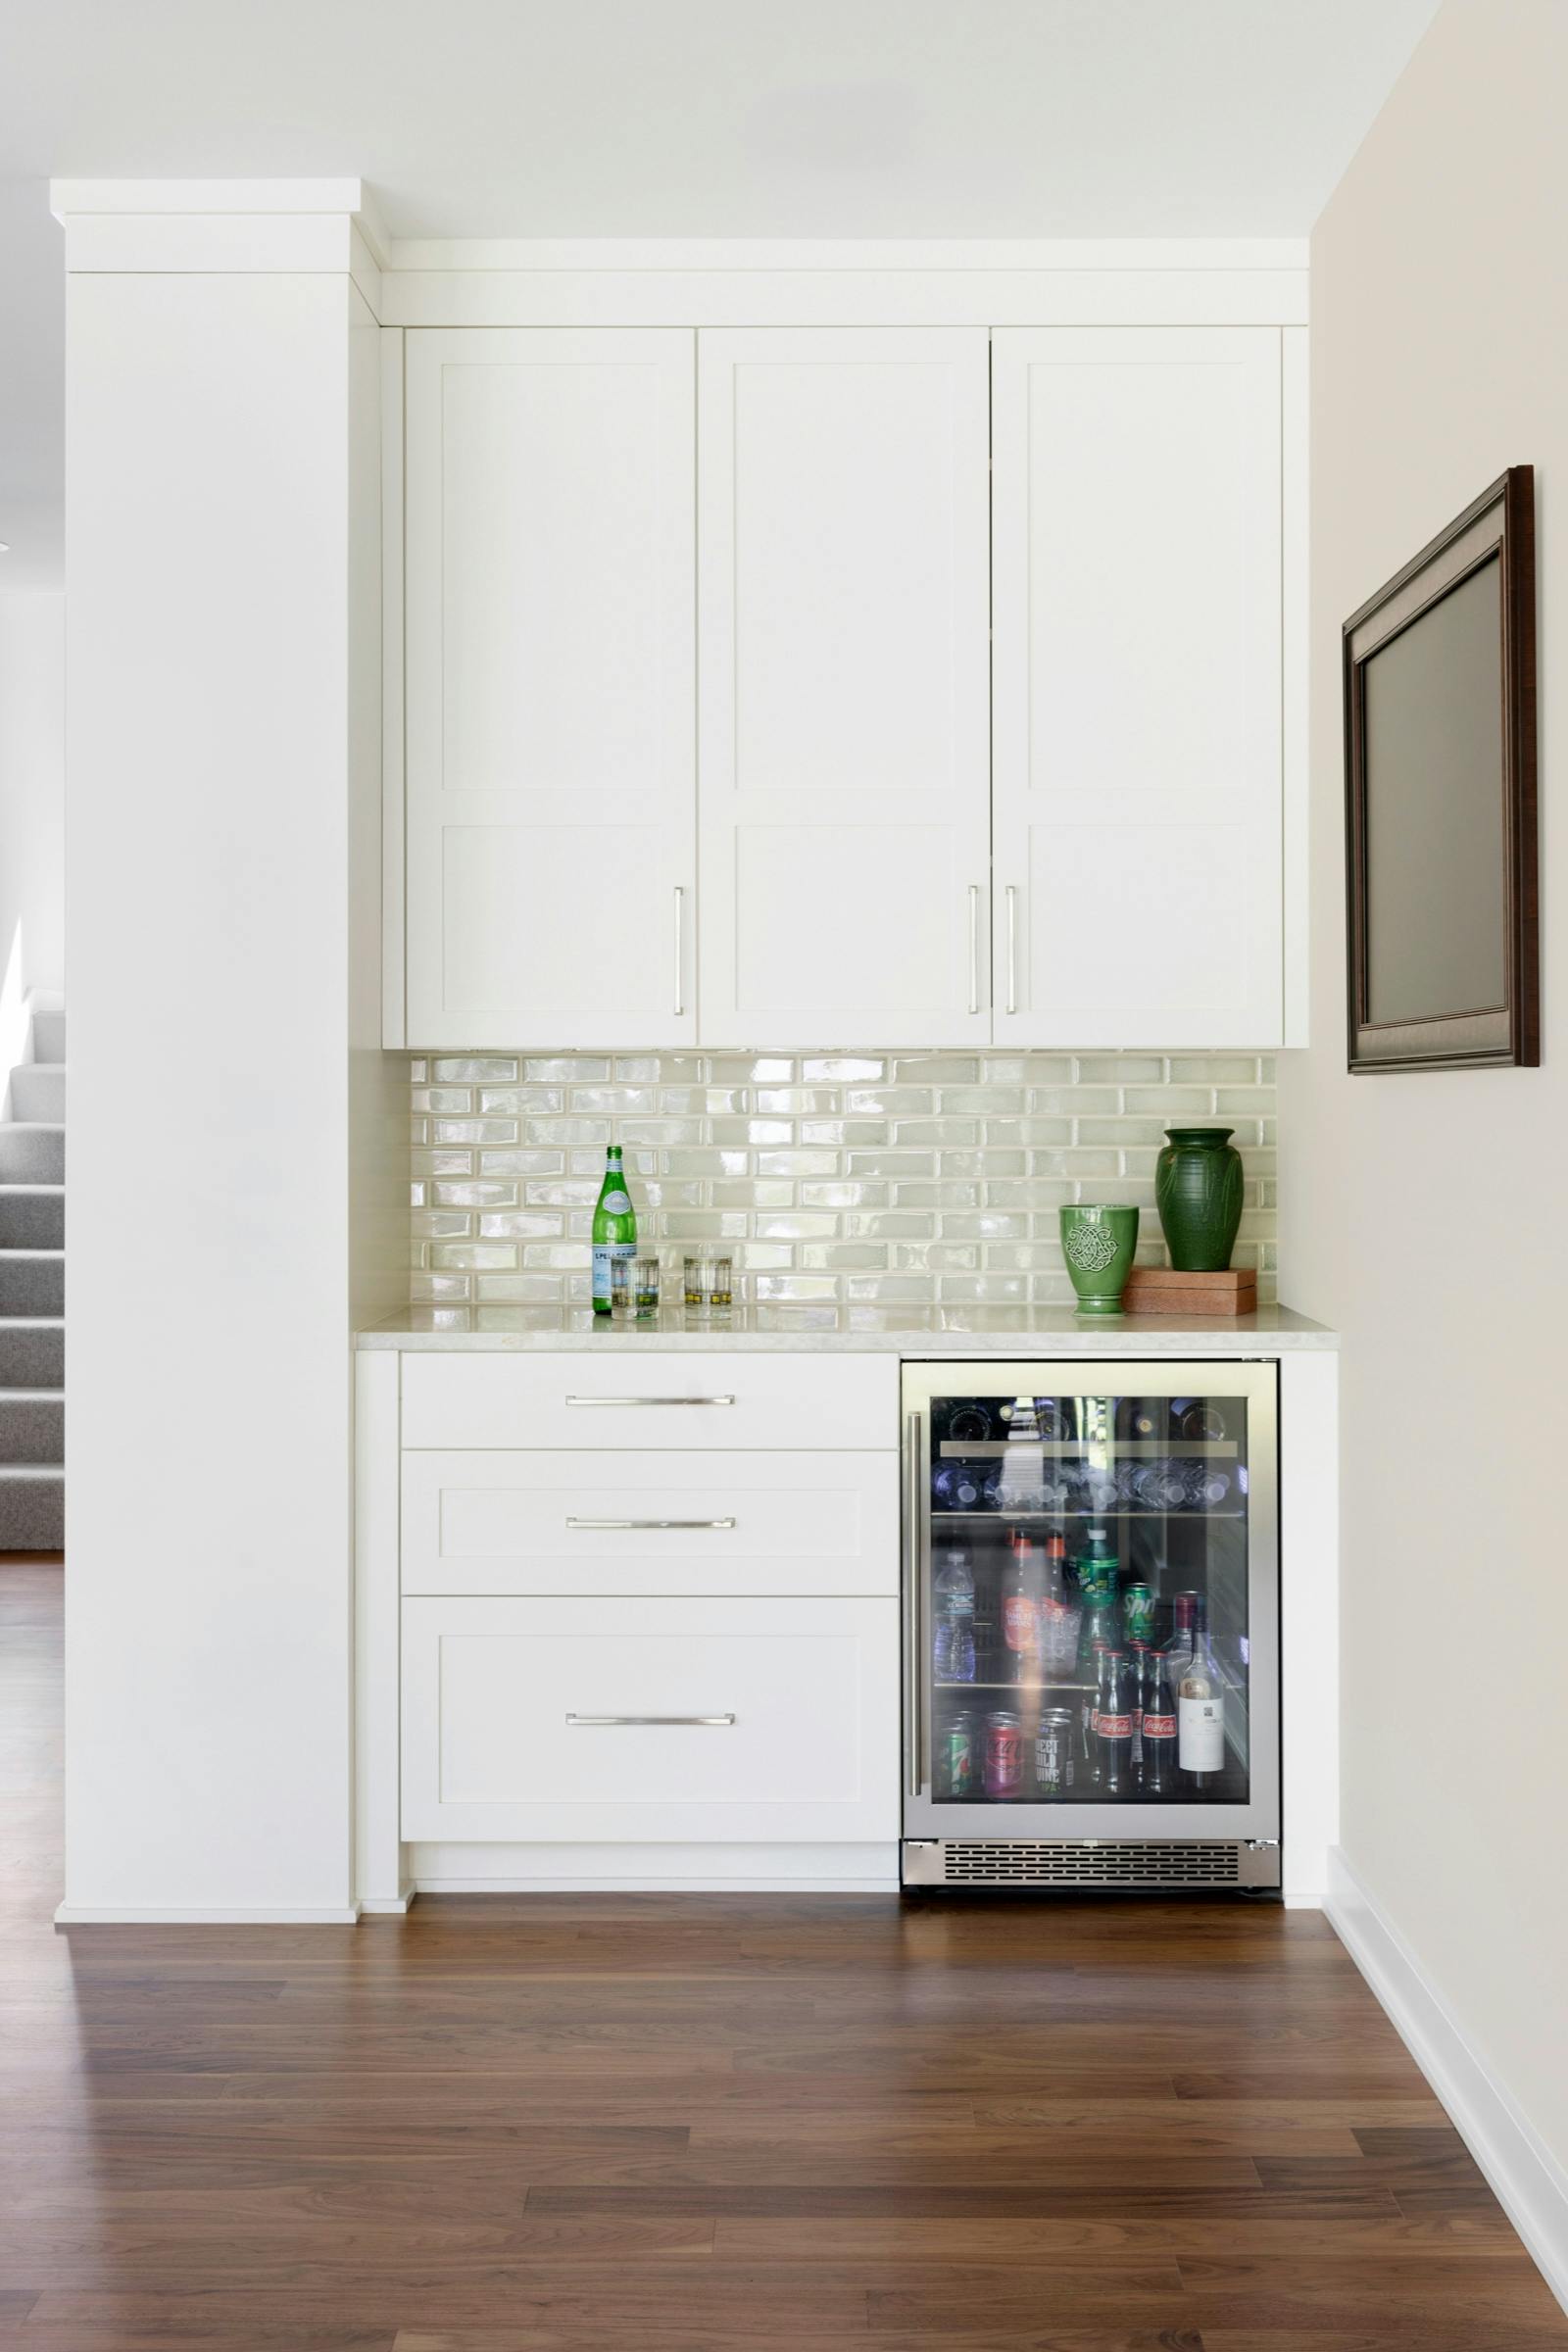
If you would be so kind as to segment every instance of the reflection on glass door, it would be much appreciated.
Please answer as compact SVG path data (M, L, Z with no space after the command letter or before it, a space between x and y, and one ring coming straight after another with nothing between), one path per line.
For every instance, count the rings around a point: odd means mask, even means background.
M928 1746L930 1801L985 1809L1018 1805L1246 1806L1253 1792L1250 1524L1250 1399L1216 1365L1210 1390L1178 1394L934 1394L926 1432L922 1605L915 1619L925 1655L916 1662Z

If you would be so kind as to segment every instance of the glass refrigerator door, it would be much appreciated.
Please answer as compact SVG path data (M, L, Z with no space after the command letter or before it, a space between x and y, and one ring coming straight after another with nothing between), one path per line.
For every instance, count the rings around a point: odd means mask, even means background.
M906 1377L910 1560L906 1835L976 1837L1278 1837L1276 1388L1271 1364L908 1366Z

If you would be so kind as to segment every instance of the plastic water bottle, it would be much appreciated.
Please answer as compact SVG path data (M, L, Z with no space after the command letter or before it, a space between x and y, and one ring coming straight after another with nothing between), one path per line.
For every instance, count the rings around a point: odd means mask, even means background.
M938 1683L954 1684L972 1683L975 1676L974 1607L975 1595L974 1579L965 1554L957 1550L949 1553L948 1562L934 1583L935 1624L933 1650L933 1675Z

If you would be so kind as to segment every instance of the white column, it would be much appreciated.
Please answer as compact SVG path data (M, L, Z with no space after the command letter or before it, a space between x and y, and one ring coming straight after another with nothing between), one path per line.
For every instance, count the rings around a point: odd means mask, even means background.
M363 1271L356 1236L389 1223L398 1174L377 1027L379 367L375 262L358 225L357 181L317 183L56 183L68 266L68 906L73 1089L68 1202L67 1888L61 1918L351 1918L352 1312L387 1312L389 1269Z

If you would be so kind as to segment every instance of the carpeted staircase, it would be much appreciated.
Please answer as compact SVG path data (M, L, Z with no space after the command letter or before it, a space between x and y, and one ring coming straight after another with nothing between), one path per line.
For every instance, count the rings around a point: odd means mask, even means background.
M0 1550L60 1550L64 1540L64 1177L66 1100L66 1016L64 1010L32 1008L30 1057L10 1072L10 1116L0 1122Z

